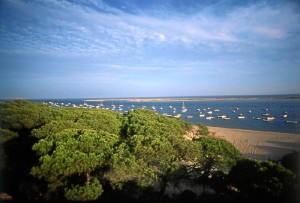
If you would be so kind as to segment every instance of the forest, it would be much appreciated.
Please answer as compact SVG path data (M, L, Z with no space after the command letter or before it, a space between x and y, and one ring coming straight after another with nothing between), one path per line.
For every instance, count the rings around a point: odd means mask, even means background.
M192 130L192 125L180 119L159 115L150 110L140 109L132 110L125 114L103 109L63 108L54 108L42 103L36 103L23 100L14 100L0 102L0 131L1 177L0 194L16 201L84 201L109 202L113 201L150 202L196 202L267 201L298 202L300 189L298 169L299 159L298 152L285 155L281 160L262 161L243 158L240 152L230 143L222 139L211 136L206 127L199 123L198 137L191 140L185 138L186 133Z

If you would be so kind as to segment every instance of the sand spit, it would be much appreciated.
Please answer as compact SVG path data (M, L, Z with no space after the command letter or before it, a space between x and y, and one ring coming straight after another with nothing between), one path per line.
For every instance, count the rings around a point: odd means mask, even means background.
M141 98L113 98L93 99L84 100L87 102L94 102L113 101L120 101L139 102L167 102L186 101L210 101L237 100L249 100L268 99L300 99L300 96L268 96L264 97L168 97L170 98L165 97Z

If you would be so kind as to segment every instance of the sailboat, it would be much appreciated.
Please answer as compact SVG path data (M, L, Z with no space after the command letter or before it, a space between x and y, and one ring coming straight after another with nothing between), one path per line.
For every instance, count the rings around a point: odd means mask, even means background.
M182 108L182 112L186 112L187 110L187 109L184 104L184 100L183 102Z

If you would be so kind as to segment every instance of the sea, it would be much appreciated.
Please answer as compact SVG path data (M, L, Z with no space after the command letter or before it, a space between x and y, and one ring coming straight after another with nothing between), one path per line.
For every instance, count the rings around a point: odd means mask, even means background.
M175 97L183 100L169 101L151 101L147 100L137 101L133 101L132 98L106 98L97 100L89 98L67 99L36 99L30 101L45 103L55 108L66 108L75 106L79 108L103 108L116 111L123 113L139 108L149 109L163 115L172 117L178 114L182 114L180 118L193 124L199 123L208 126L243 129L265 131L300 134L300 95L252 95L250 96L213 96L205 97ZM181 111L183 105L187 108L186 112ZM221 116L225 116L231 120L222 119ZM240 114L245 118L238 118ZM214 117L208 121L207 117ZM200 117L199 114L203 114L206 116ZM184 98L189 98L189 100L184 100ZM159 98L165 99L163 96ZM211 110L211 114L207 113ZM148 98L140 98L143 99L150 99Z

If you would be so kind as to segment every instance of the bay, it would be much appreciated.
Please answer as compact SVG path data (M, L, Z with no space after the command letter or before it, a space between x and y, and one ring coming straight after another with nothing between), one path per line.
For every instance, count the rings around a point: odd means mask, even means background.
M99 101L91 101L87 98L69 99L51 99L33 100L31 101L56 104L56 107L71 107L75 104L77 107L102 108L111 109L115 106L114 111L118 111L121 113L125 113L128 111L139 108L149 109L155 111L159 114L174 116L181 113L181 119L194 124L200 123L204 125L211 126L243 129L278 132L300 134L300 98L290 98L278 96L274 98L263 96L255 96L255 99L249 99L254 96L240 96L239 99L231 99L229 97L217 97L211 100L207 97L202 97L204 100L172 101L162 101L158 102L152 101L144 101L136 102L129 98L119 99L99 99ZM275 119L271 121L264 121L264 114L268 114L273 117L275 117ZM231 118L229 121L218 117L225 115ZM182 112L181 109L183 104L187 108L187 112ZM237 119L240 114L244 115L246 119ZM211 120L205 119L208 115L215 118ZM297 121L297 123L288 123L285 121ZM199 113L205 114L205 117L200 117ZM284 113L288 114L286 118L282 117ZM212 112L212 114L207 114L208 110ZM190 98L198 98L196 97L187 97ZM102 107L98 106L101 104L103 105ZM176 111L173 112L175 107Z

